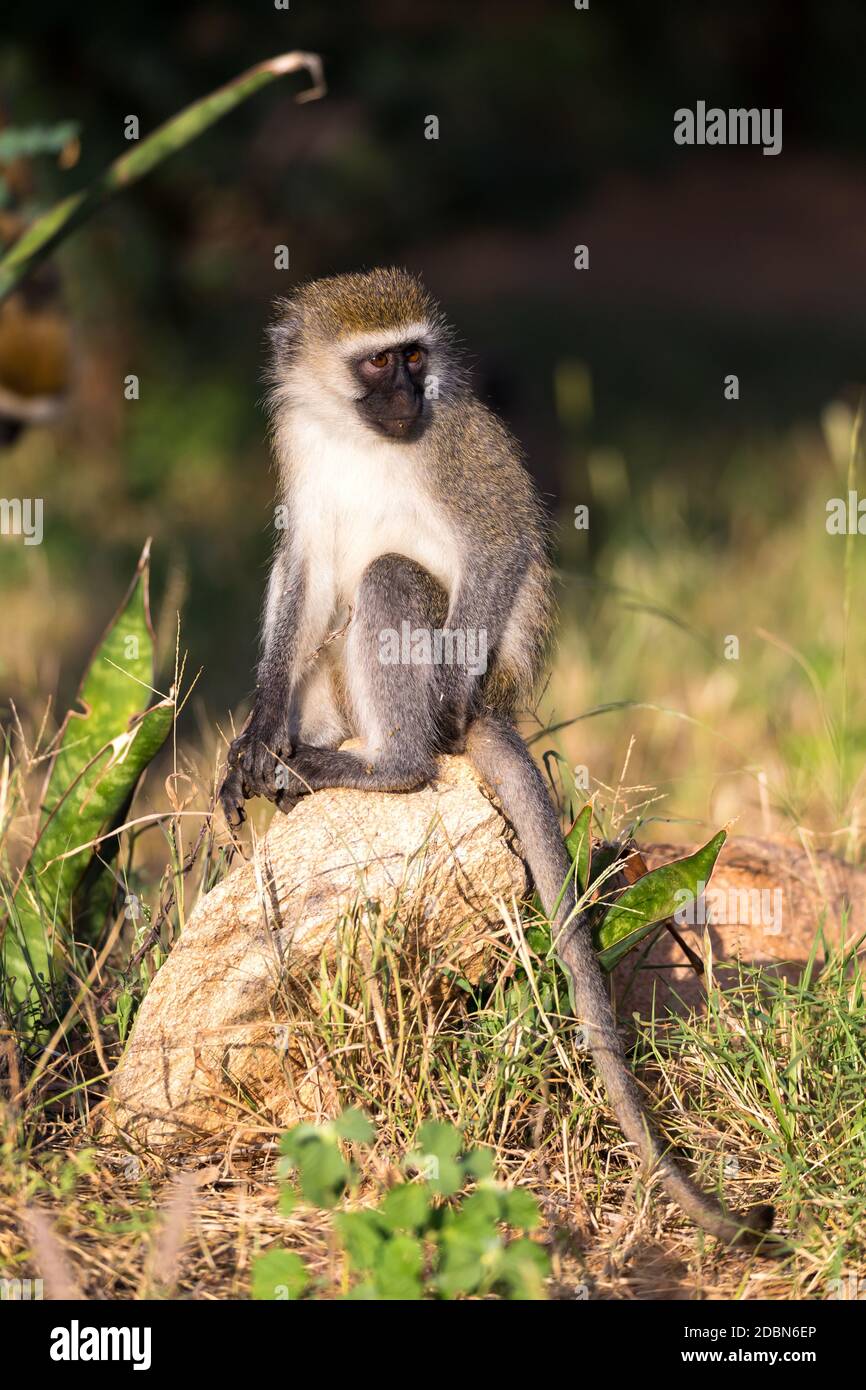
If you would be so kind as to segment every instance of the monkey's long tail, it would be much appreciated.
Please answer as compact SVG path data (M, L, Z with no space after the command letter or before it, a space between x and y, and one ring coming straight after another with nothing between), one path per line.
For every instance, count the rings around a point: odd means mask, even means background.
M761 1205L742 1215L726 1212L716 1198L699 1189L664 1150L645 1113L640 1093L627 1061L585 917L574 915L557 943L557 954L571 976L578 1019L586 1028L590 1050L602 1076L612 1106L626 1139L635 1146L647 1170L657 1171L666 1192L697 1225L730 1245L757 1246L773 1224L773 1207ZM516 729L497 715L483 715L470 726L465 750L487 785L495 794L518 835L546 913L551 914L571 868L554 808L541 774ZM575 910L574 894L570 884L557 911L556 925L561 926Z

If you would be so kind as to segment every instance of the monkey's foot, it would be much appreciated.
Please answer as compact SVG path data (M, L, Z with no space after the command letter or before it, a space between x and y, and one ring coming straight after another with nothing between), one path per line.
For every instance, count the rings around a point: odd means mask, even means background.
M267 712L258 707L253 713L247 725L229 747L226 763L226 770L219 794L219 799L230 828L238 828L245 821L244 802L257 795L276 802L284 784L279 773L293 752L290 737L279 721L267 717Z
M218 797L224 815L229 828L233 830L240 828L246 818L244 807L245 798L242 771L237 767L227 769L219 790Z
M328 751L312 745L303 744L296 747L290 756L281 759L276 771L277 793L274 799L278 809L287 815L303 797L322 787L323 758Z

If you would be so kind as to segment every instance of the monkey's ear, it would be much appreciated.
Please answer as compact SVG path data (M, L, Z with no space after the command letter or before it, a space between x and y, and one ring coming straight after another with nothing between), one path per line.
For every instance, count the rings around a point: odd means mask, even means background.
M276 302L277 317L267 328L266 332L271 346L271 355L273 364L276 368L289 361L297 345L302 326L302 318L298 308L289 300L283 299Z

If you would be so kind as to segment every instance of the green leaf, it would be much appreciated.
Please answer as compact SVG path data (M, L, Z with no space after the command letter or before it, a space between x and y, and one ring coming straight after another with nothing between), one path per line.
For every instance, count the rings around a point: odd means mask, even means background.
M593 937L602 967L610 971L625 954L641 941L653 927L697 899L706 887L727 834L723 829L705 845L691 855L653 870L628 887L608 910Z
M406 1160L407 1166L419 1173L439 1195L448 1196L458 1192L463 1185L464 1173L462 1166L457 1160L462 1144L462 1135L453 1125L435 1121L426 1121L419 1129L416 1139L416 1149Z
M549 1259L544 1248L527 1239L520 1239L510 1243L503 1251L498 1263L496 1284L504 1284L507 1297L513 1299L539 1301L545 1299L544 1279L549 1276Z
M299 1156L306 1145L324 1142L324 1127L305 1123L300 1123L287 1130L281 1137L279 1143L279 1150L290 1162L290 1166L296 1166Z
M501 1219L516 1229L528 1231L536 1228L542 1223L538 1202L529 1192L522 1188L514 1188L505 1192L502 1197Z
M591 804L587 803L565 837L565 844L572 863L572 869L560 890L552 915L556 915L571 878L575 879L576 895L580 896L585 891L590 879L592 849L591 832L592 810ZM528 942L538 955L546 956L550 949L550 932L545 928L540 930L536 928ZM544 909L537 891L532 898L532 909L544 918Z
M492 1178L494 1170L494 1162L492 1153L487 1149L474 1148L467 1151L463 1158L463 1166L466 1173L479 1181Z
M64 722L61 744L43 789L40 828L44 829L73 784L78 782L88 766L122 729L150 703L154 672L154 640L149 608L149 542L144 549L128 592L91 658L76 697L76 708L69 712Z
M450 1299L462 1294L474 1292L490 1272L491 1263L497 1260L502 1243L496 1233L487 1229L481 1232L471 1223L448 1225L439 1236L440 1261L436 1279L437 1290L444 1297Z
M305 1200L317 1206L328 1208L334 1206L352 1180L353 1168L344 1159L339 1149L333 1126L318 1127L302 1124L287 1132L281 1139L280 1147L291 1165L297 1168L301 1193Z
M324 1143L307 1150L299 1167L300 1186L303 1197L309 1202L325 1208L334 1206L348 1186L351 1178L351 1170L336 1147Z
M142 553L130 590L92 657L78 693L78 708L67 715L43 793L40 829L11 904L2 944L2 961L9 1003L24 1013L21 1028L32 1033L43 1016L56 1011L59 1001L51 998L62 984L62 956L69 939L72 900L94 856L94 842L109 833L131 798L141 774L165 742L176 714L173 696L148 708L153 678L153 638L147 598L150 544ZM113 852L104 842L97 847L103 858Z
M297 100L308 100L325 92L320 58L314 54L294 52L275 57L258 64L202 99L191 104L123 153L88 187L56 204L26 229L0 261L0 300L6 295L103 203L117 192L132 185L175 152L183 148L211 125L270 82L288 73L303 70L310 74L314 86L298 94Z
M334 1218L334 1225L353 1270L359 1273L372 1270L381 1246L389 1236L388 1228L377 1211L338 1212Z
M370 1281L365 1281L361 1283L353 1286L344 1296L346 1301L355 1301L366 1302L377 1301L379 1296L374 1284Z
M588 802L580 813L566 836L566 847L575 866L579 894L585 892L590 880L592 847L591 836L592 806Z
M374 1137L374 1129L368 1117L359 1108L347 1108L333 1123L333 1128L338 1137L346 1141L358 1143L370 1143Z
M278 1210L280 1215L287 1217L293 1213L297 1204L298 1198L297 1190L292 1186L286 1183L281 1183L278 1201Z
M252 1264L252 1296L255 1300L278 1301L291 1301L300 1298L310 1284L310 1278L302 1261L297 1253L284 1250L273 1250L257 1257Z
M430 1208L431 1190L426 1183L401 1183L390 1189L386 1195L380 1207L380 1213L383 1220L390 1229L421 1230L427 1224Z
M453 1124L432 1120L424 1122L419 1128L415 1143L426 1152L443 1157L455 1157L462 1148L462 1134Z
M407 1235L398 1235L384 1242L378 1251L374 1265L374 1282L379 1297L383 1299L409 1301L421 1300L422 1294L423 1248L420 1241Z
M487 1239L495 1239L497 1235L497 1224L501 1218L501 1193L498 1187L491 1186L477 1189L460 1203L460 1206L451 1213L447 1225L450 1230L467 1232L471 1230L477 1238L483 1236Z

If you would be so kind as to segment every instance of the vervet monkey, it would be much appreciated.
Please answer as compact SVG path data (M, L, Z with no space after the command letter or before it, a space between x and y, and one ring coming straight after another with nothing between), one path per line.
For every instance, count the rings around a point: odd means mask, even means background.
M220 797L230 825L242 823L244 798L263 795L288 812L307 792L338 787L407 793L435 776L437 754L466 752L517 832L546 913L553 919L557 954L572 978L576 1010L623 1132L684 1211L701 1227L730 1243L755 1244L772 1223L772 1208L759 1207L742 1217L727 1212L680 1171L651 1128L623 1050L585 916L577 914L569 857L547 788L512 720L540 677L554 612L544 513L513 438L470 389L451 330L421 282L399 269L379 269L312 282L281 303L273 337L271 416L285 525L273 562L265 606L262 653L252 714L230 749ZM468 662L469 634L483 634L486 660ZM340 749L350 735L363 740L360 752Z

